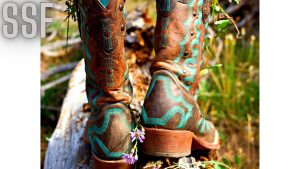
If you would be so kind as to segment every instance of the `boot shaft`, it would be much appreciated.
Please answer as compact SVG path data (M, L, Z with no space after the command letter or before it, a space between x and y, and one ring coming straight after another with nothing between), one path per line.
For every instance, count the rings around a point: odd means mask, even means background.
M90 105L94 107L106 102L112 102L121 101L126 104L129 104L131 100L132 91L128 75L128 67L126 60L124 49L124 39L126 27L125 24L125 17L124 0L78 0L77 4L79 29L82 41L84 57L85 59L87 81L87 87L86 87Z
M78 24L82 41L82 47L84 55L86 76L86 91L89 104L92 108L92 112L86 125L84 140L90 143L93 152L95 168L107 168L107 166L113 166L116 168L130 168L130 166L119 160L124 153L130 152L132 144L128 134L135 126L133 117L128 106L130 104L132 95L132 88L129 80L128 71L124 49L125 23L125 17L124 0L77 0L77 8Z
M142 120L144 125L148 127L157 127L172 130L188 130L192 131L196 128L198 121L202 118L200 109L197 103L199 74L202 60L204 41L207 25L207 14L201 11L209 12L209 2L206 0L157 0L157 23L155 33L155 43L156 57L151 66L152 79L146 95L142 111Z
M207 0L157 0L157 20L155 32L155 44L156 58L151 68L152 73L159 69L166 69L177 75L178 79L183 83L187 91L188 91L193 95L197 92L199 77L200 67L203 61L203 50L205 37L208 24L207 20L210 10L210 2Z
M156 58L151 67L152 79L143 104L142 113L142 122L146 129L146 133L150 134L142 146L145 154L157 156L174 157L188 156L191 152L191 147L194 149L219 149L219 136L213 124L204 118L197 103L199 75L203 57L204 40L208 25L207 18L209 14L210 4L208 0L157 0L157 9L158 13L155 34L155 42Z

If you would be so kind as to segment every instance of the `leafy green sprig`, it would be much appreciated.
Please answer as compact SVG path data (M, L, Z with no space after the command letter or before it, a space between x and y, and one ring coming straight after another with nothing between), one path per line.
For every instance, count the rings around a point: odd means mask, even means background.
M229 16L220 4L219 1L221 0L212 0L212 6L211 4L212 12L212 16L214 20L215 30L216 30L218 34L218 32L222 32L224 30L231 24L234 26L237 32L236 36L237 38L241 38L240 33L240 31L233 18ZM215 16L219 14L223 14L226 18L227 19L218 20L217 21ZM235 3L238 4L240 3L240 0L234 0ZM232 0L227 0L231 3L232 3Z

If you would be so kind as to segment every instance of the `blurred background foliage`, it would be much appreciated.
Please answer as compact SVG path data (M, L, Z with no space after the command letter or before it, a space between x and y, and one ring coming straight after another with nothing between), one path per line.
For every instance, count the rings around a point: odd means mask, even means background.
M250 169L259 167L259 4L258 0L250 0L252 1L241 0L239 5L233 4L226 1L220 1L221 6L228 12L237 25L241 33L242 38L237 38L234 26L227 25L221 29L212 21L210 24L210 37L206 42L206 52L204 60L204 68L210 68L202 72L198 102L204 115L215 123L221 135L222 146L219 152L221 158L225 158L234 163L240 160L240 167ZM47 30L47 37L41 40L41 73L42 77L41 82L41 168L43 168L43 162L48 140L54 130L60 114L60 110L68 85L68 77L77 62L83 58L82 52L79 44L70 40L79 38L77 23L72 20L69 21L69 31L67 31L68 23L66 19L67 14L63 12L66 8L64 0L54 0L57 5L56 9L48 10L48 15L54 18L54 22L48 25ZM149 2L147 13L149 25L155 26L156 15L155 0L127 0L126 7L128 12L134 10L139 3ZM62 67L63 71L56 71L45 78L42 76L53 70L57 70L58 67ZM220 20L224 20L224 16L216 14L215 19ZM70 44L66 52L66 46L67 32ZM63 50L52 50L60 47ZM54 82L58 82L51 86ZM238 168L238 164L234 167Z

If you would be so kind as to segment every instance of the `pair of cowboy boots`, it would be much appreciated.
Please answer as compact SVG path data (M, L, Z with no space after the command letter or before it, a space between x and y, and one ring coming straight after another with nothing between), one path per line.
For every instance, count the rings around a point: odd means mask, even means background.
M202 116L197 102L200 68L203 62L203 53L204 41L208 24L207 19L210 12L210 2L206 0L156 0L158 13L155 34L155 45L156 57L151 66L150 70L152 78L142 109L142 122L145 129L146 137L141 149L146 155L169 157L180 157L189 155L192 149L219 149L219 138L218 133L213 124ZM129 75L124 48L124 38L126 30L125 17L125 0L76 0L78 21L84 54L86 77L86 90L89 104L92 110L91 116L87 123L85 135L86 141L91 144L95 168L117 168L124 169L133 167L122 159L123 153L129 153L133 146L129 134L135 127L134 117L129 107L132 97L132 87L129 80Z

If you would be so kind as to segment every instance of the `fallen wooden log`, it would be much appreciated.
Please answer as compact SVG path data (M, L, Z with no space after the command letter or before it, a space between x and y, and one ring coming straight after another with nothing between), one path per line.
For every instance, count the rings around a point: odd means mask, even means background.
M89 113L82 113L82 105L87 102L85 91L85 79L84 64L82 60L75 69L72 74L69 83L69 89L65 98L63 104L60 117L56 128L49 141L45 160L44 165L44 169L75 169L79 168L86 169L90 169L90 157L89 150L81 138L84 130L85 124L87 120Z

